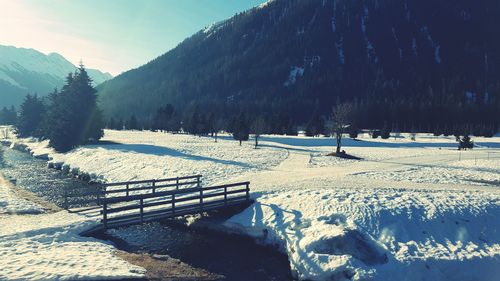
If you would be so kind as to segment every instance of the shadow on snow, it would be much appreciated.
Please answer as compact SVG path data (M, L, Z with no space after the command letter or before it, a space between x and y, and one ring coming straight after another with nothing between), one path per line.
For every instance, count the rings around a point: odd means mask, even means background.
M246 163L239 162L237 161L225 160L208 157L190 154L186 153L173 149L165 147L152 145L140 144L107 144L105 145L95 145L92 147L98 147L103 148L109 150L114 150L126 152L134 152L144 154L160 156L168 156L177 157L189 160L196 161L207 161L219 164L228 165L238 166L244 168L252 168L253 166Z

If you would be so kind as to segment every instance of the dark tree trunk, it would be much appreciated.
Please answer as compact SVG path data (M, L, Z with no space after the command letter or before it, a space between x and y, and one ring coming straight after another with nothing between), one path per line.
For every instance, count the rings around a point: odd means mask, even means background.
M339 154L341 151L341 145L342 135L342 131L340 130L338 131L337 131L336 135L337 145L336 150L336 154Z

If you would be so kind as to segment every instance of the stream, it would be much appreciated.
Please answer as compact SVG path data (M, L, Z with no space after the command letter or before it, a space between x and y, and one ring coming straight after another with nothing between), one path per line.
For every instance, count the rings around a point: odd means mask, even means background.
M112 241L118 249L134 253L144 253L170 256L192 266L206 270L215 274L225 276L224 280L260 281L269 280L293 280L287 256L278 252L274 249L256 244L254 240L243 236L226 234L218 231L189 227L176 221L164 221L136 226L131 226L96 234L96 238ZM11 149L0 145L0 172L19 187L29 191L44 199L61 207L65 206L65 191L71 190L94 189L95 186L65 174L60 171L47 168L46 161L34 158L27 153ZM78 202L73 202L71 206L79 206Z

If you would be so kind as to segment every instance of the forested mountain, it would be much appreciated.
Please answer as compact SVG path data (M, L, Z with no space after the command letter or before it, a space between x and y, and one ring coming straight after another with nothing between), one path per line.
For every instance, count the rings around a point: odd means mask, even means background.
M18 48L10 46L4 46L0 45L0 107L4 106L19 105L27 93L32 94L36 93L41 96L45 96L56 88L61 88L64 84L66 76L71 72L75 71L78 68L56 52L46 55L33 49ZM113 77L108 73L103 73L98 70L93 70L89 69L88 71L95 85L99 84Z
M187 39L172 50L141 67L127 72L98 86L100 103L108 117L128 118L132 113L142 120L149 120L160 106L172 103L178 113L195 110L204 113L231 115L240 112L256 115L286 114L296 124L305 124L314 113L328 117L333 105L340 102L352 102L357 112L358 126L381 128L385 123L408 131L413 125L422 130L433 130L436 126L451 127L460 124L480 124L497 128L500 118L500 38L498 31L498 20L500 16L500 2L495 0L472 1L468 0L274 0L222 22L210 26Z

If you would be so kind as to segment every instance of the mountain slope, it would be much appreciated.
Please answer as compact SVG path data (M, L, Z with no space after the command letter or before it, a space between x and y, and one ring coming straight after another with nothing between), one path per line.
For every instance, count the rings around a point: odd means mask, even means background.
M37 93L40 95L44 95L63 85L65 77L71 72L75 71L76 67L62 56L56 53L52 53L47 55L32 49L26 49L0 45L0 106L18 105L27 93ZM93 70L89 69L89 74L96 85L113 77L108 73L103 73L98 70Z
M171 103L181 110L194 101L208 108L214 106L230 110L234 108L258 108L266 111L285 111L299 121L305 121L315 107L325 114L335 102L347 100L365 103L384 101L420 104L424 101L448 104L498 104L500 97L500 38L496 34L496 23L500 13L500 3L492 0L478 2L441 0L276 0L209 27L187 39L173 50L141 67L127 72L98 86L101 104L109 116L126 116L133 113L145 119L162 104Z

